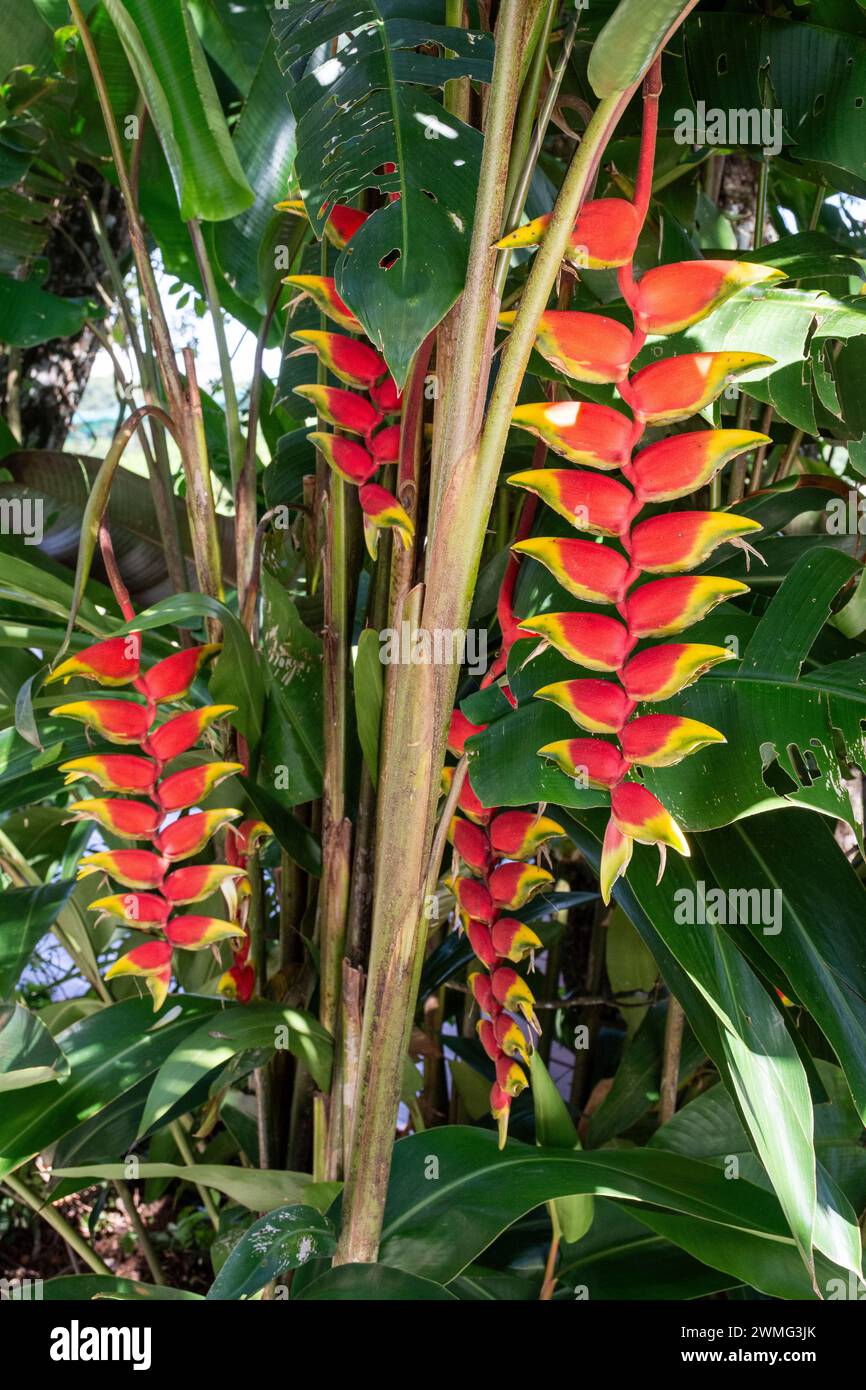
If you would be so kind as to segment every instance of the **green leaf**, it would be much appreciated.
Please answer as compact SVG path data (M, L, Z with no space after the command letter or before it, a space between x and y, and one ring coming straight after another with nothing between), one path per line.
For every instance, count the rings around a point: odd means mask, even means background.
M250 1209L267 1212L290 1203L303 1203L323 1212L329 1208L340 1191L341 1184L332 1182L314 1183L309 1174L286 1171L262 1170L205 1163L189 1165L166 1163L142 1163L137 1166L141 1178L169 1178L203 1185L223 1193L232 1200ZM128 1177L126 1164L94 1164L53 1170L56 1176L67 1178L88 1178L111 1181Z
M50 928L75 887L74 880L62 880L34 887L6 888L0 896L0 997L7 998L15 988L37 942Z
M277 269L276 254L280 245L286 243L297 219L274 211L274 203L285 197L296 150L294 120L285 104L285 84L276 62L273 40L269 39L264 49L249 94L234 132L233 147L254 193L253 204L230 221L222 222L216 229L216 247L222 269L232 287L241 298L263 310L277 280L289 268Z
M531 1055L531 1086L536 1126L536 1141L541 1148L579 1150L581 1145L569 1111L537 1049ZM566 1242L575 1243L591 1228L594 1214L594 1199L585 1195L556 1199L552 1204L557 1224Z
M590 53L588 75L592 88L598 97L605 98L625 90L638 82L647 70L665 38L676 25L688 7L684 0L620 0L613 14L601 30Z
M270 1003L258 1002L223 1010L184 1038L162 1064L152 1086L141 1122L140 1133L144 1134L157 1127L167 1111L198 1083L200 1079L246 1050L263 1050L269 1054L283 1046L305 1061L319 1089L328 1090L333 1050L331 1038L312 1016L298 1010Z
M40 1019L26 1008L16 1005L0 1005L0 1093L63 1079L69 1074L69 1063Z
M0 320L3 324L3 341L11 346L26 348L57 338L69 338L78 335L87 319L101 318L104 311L92 301L64 299L43 289L33 280L19 280L0 274Z
M235 1300L251 1296L287 1270L299 1268L311 1259L331 1255L336 1247L336 1236L332 1224L318 1211L311 1207L290 1205L277 1208L252 1224L235 1245L222 1267L207 1295L208 1300Z
M476 1259L502 1230L543 1202L580 1193L626 1199L635 1215L646 1212L645 1202L688 1218L692 1233L696 1226L707 1232L707 1256L718 1267L771 1294L782 1287L788 1291L778 1296L810 1298L814 1295L775 1198L746 1181L730 1183L712 1166L674 1155L661 1156L650 1149L568 1153L540 1151L512 1140L500 1152L493 1132L450 1125L402 1140L396 1144L379 1256L382 1263L446 1284ZM742 1253L748 1237L749 1261ZM822 1275L834 1267L821 1264ZM748 1262L749 1274L740 1272Z
M384 677L380 653L379 633L366 628L359 637L353 675L357 728L365 762L374 786L378 784L380 726L384 689Z
M73 1025L57 1039L72 1072L64 1084L47 1090L39 1085L18 1091L7 1097L0 1113L0 1176L10 1172L105 1107L147 1075L155 1072L182 1036L220 1008L217 1000L175 995L155 1018L150 999L133 999L109 1006Z
M253 203L254 197L234 148L208 65L184 0L167 7L157 0L105 0L106 8L117 29L160 140L172 177L182 220L218 221L235 216Z
M763 912L744 911L745 922L728 929L735 938L749 931L781 967L799 1000L807 1007L835 1051L862 1119L866 1122L866 959L863 948L863 923L866 918L866 891L828 826L796 811L743 821L705 838L703 846L717 883L729 892L734 888L778 905L771 923L763 920Z
M455 1296L440 1284L406 1271L392 1269L382 1264L359 1264L344 1265L331 1269L299 1292L292 1301L453 1301Z
M270 676L267 711L263 743L263 761L288 805L297 805L320 796L324 755L323 738L322 643L302 622L295 602L265 568L262 573L263 618L262 627L262 646Z
M294 76L289 96L297 123L296 177L315 233L321 237L326 206L351 202L367 187L400 195L396 201L385 201L355 234L334 268L338 290L362 323L370 339L382 351L398 385L403 386L414 353L462 292L476 198L482 140L480 134L451 115L425 91L464 74L488 82L492 73L492 40L488 35L438 24L442 9L418 0L342 0L310 7L306 0L296 0L274 14L279 65ZM350 32L353 38L334 54L324 46ZM380 172L386 162L396 166L391 175ZM305 70L300 60L313 55Z
M649 1004L640 1005L635 995L650 995L658 976L658 967L651 953L624 912L616 906L609 916L605 939L605 961L608 979L624 1020L627 1038L631 1039L647 1015Z

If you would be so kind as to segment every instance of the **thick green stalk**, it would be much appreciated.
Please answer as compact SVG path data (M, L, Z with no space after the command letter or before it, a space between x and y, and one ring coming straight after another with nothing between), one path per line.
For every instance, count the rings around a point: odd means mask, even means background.
M199 222L194 219L187 224L213 327L218 356L225 408L227 439L232 482L236 486L243 467L245 448L245 443L240 421L240 413L218 288Z
M431 479L430 530L434 536L439 528L439 505L450 474L475 443L480 432L498 308L493 291L496 252L492 249L501 232L511 149L511 138L519 92L521 61L541 0L504 0L497 25L497 45L472 238L464 290L460 303L457 338L447 384L443 412L444 428L441 446L436 450L437 470Z
M388 1182L395 1121L425 942L423 908L432 833L442 743L437 726L437 683L444 675L429 664L392 666L393 703L386 707L383 725L372 939L361 1046L360 1070L338 1263L375 1261ZM485 384L491 361L496 312L491 290L496 253L490 248L499 235L511 136L518 97L521 59L537 5L505 0L498 20L497 47L466 286L461 311L442 454L443 470L450 474L460 456L471 451L480 426ZM394 621L408 620L411 629L418 628L424 594L420 585L408 593ZM457 668L443 668L452 688ZM460 568L463 557L455 554L454 563Z
M26 1205L59 1234L71 1251L78 1255L93 1272L99 1275L112 1275L112 1271L92 1249L84 1239L47 1200L43 1202L22 1182L13 1174L7 1174L2 1181L12 1194Z

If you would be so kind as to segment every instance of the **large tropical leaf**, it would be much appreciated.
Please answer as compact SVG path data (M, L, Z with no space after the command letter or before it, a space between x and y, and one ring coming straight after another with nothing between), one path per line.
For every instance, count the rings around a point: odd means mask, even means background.
M0 1114L0 1175L11 1171L109 1104L148 1074L155 1072L180 1038L221 1007L217 1000L177 995L161 1016L154 1017L151 999L133 999L107 1007L73 1025L57 1041L68 1062L71 1074L64 1084L49 1089L37 1085L13 1093L5 1101Z
M45 1026L37 1016L24 1007L15 1005L0 1005L0 1093L60 1080L69 1074L69 1063Z
M445 111L426 91L465 74L489 82L492 70L492 39L477 32L445 27L443 0L338 0L334 3L294 0L275 12L274 26L279 64L294 77L289 96L297 123L296 177L311 221L319 236L332 203L352 201L368 187L399 196L376 211L352 239L334 270L340 291L385 357L398 384L405 380L413 353L462 291L477 190L481 136ZM394 165L394 173L382 173L384 165Z
M340 1189L340 1184L332 1182L315 1182L308 1174L289 1171L263 1170L216 1164L141 1163L137 1166L140 1177L178 1179L206 1186L223 1193L232 1200L252 1210L267 1212L291 1203L302 1203L323 1212L330 1207ZM126 1164L91 1164L54 1170L55 1175L64 1178L90 1178L94 1180L115 1180L128 1178Z
M287 1271L302 1266L310 1260L331 1254L335 1248L336 1236L332 1224L315 1208L296 1205L286 1205L272 1211L249 1227L232 1249L207 1295L209 1300L235 1300L255 1294L270 1281Z
M105 0L106 8L118 32L157 131L173 181L181 218L217 221L234 216L252 204L254 197L230 138L227 125L201 44L184 0L166 6L157 0Z
M8 998L21 976L39 939L49 930L75 887L73 880L62 880L53 883L16 889L6 888L0 897L0 998Z

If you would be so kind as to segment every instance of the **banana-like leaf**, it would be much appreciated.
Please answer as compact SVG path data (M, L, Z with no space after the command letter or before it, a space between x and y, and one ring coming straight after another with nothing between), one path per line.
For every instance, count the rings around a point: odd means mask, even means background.
M597 97L604 98L626 90L641 79L665 40L678 25L692 6L687 0L620 0L613 14L601 30L593 46L589 59L588 76Z
M0 1005L0 1093L63 1079L69 1074L69 1063L45 1026L37 1016L21 1005Z
M424 0L319 0L292 0L274 13L274 29L280 66L294 77L289 96L297 123L298 151L295 172L311 222L320 237L330 205L350 202L366 187L400 195L377 210L354 235L334 270L338 289L385 358L399 386L404 383L413 354L462 292L478 184L481 136L451 115L424 91L463 75L489 82L492 71L492 39L478 32L446 27L441 22L441 6L432 7ZM324 45L339 43L335 55ZM382 173L383 165L394 165L394 172Z
M38 941L50 928L75 887L74 880L62 880L33 887L6 888L0 897L0 997L8 998L17 984Z
M255 1294L269 1282L289 1270L299 1268L310 1260L332 1254L336 1245L336 1233L327 1218L314 1208L300 1205L286 1205L273 1210L249 1227L234 1246L207 1294L208 1300L235 1300Z
M253 194L234 148L201 43L184 0L166 7L157 0L105 0L106 8L118 32L157 131L172 176L181 219L215 221L235 216L253 203Z
M248 1169L226 1165L206 1164L143 1163L138 1165L139 1176L143 1178L162 1177L186 1181L212 1188L250 1209L267 1212L289 1203L303 1203L323 1212L327 1210L340 1190L340 1184L332 1182L314 1183L309 1174L286 1171ZM125 1163L113 1163L72 1167L54 1170L55 1176L66 1178L90 1178L94 1180L124 1180L128 1175Z

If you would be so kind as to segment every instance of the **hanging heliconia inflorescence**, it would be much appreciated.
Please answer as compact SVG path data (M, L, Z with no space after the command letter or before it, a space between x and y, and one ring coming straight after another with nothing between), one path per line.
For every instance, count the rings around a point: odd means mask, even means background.
M315 330L300 330L291 335L306 348L312 348L327 369L350 389L324 385L301 385L294 392L312 403L319 418L341 433L314 431L308 437L338 476L358 488L366 545L372 559L376 559L379 530L393 527L407 550L414 536L413 523L397 497L373 478L381 467L399 462L401 397L382 357L369 343L348 335L362 335L363 327L338 295L333 277L317 275L289 275L284 280L311 298L323 314L345 332L337 333ZM325 227L329 240L342 249L366 219L365 213L340 204L333 206ZM278 207L305 216L302 201L289 199Z
M216 786L245 767L240 762L206 761L171 772L170 763L196 746L205 730L237 709L233 704L213 704L182 712L158 724L163 707L185 700L203 664L220 649L217 644L205 644L178 651L142 672L140 633L103 640L61 663L48 675L46 683L80 677L110 688L131 687L142 699L80 699L54 707L50 714L83 722L89 731L125 751L89 754L60 764L68 785L87 778L109 795L76 801L69 807L76 819L93 820L114 836L137 846L85 854L80 861L78 878L100 873L112 878L121 890L93 901L90 908L148 935L149 940L117 959L106 972L106 979L129 975L142 978L158 1011L170 987L174 950L201 950L225 940L231 942L235 962L218 983L220 992L245 1002L251 997L256 979L248 962L246 858L258 842L272 833L262 821L248 820L232 825L243 813L235 808L195 809ZM200 854L219 830L225 830L228 862L186 865L182 862ZM220 889L226 902L226 917L201 916L194 907Z
M606 405L568 401L520 405L511 419L577 468L535 469L510 476L509 482L536 495L585 535L615 540L618 549L594 539L533 537L520 540L513 549L542 563L569 594L585 603L612 606L619 617L585 611L546 613L518 624L524 635L535 635L576 665L595 674L545 686L535 694L562 707L588 736L548 743L539 753L581 784L610 791L611 813L603 843L600 877L604 903L630 862L634 841L659 846L662 872L667 847L690 853L682 830L656 796L634 775L633 768L671 766L703 746L724 742L724 733L689 718L653 712L634 714L639 705L665 702L733 653L725 647L669 640L634 651L643 639L676 637L720 602L748 591L744 583L710 575L688 576L724 541L751 550L744 536L761 528L757 522L731 511L682 510L638 520L644 506L683 498L708 482L731 458L769 442L768 436L742 429L704 429L674 434L633 453L646 427L680 423L711 404L734 377L773 359L748 351L700 352L653 361L630 376L630 365L648 337L670 335L693 325L742 288L777 281L782 273L765 265L707 260L661 265L634 281L632 260L649 203L660 85L656 68L645 85L644 125L634 202L604 198L584 205L571 236L574 260L588 268L617 268L620 289L634 319L632 330L613 318L587 312L551 311L542 314L534 347L561 373L581 383L614 383L632 418ZM526 246L542 241L548 218L540 218L501 240L500 247Z
M491 1111L499 1126L501 1147L505 1140L511 1101L529 1085L525 1067L540 1027L534 1009L535 999L525 979L514 969L543 945L534 930L516 916L539 891L554 884L552 873L532 861L548 841L565 833L560 825L537 811L485 809L465 776L457 801L457 810L448 829L453 851L452 883L459 915L474 953L484 970L469 974L471 991L484 1016L476 1026L479 1038L497 1073L490 1095ZM486 727L473 725L459 710L453 711L447 745L454 757L463 757L466 740ZM453 766L443 769L443 790L448 791L454 774Z
M709 405L735 376L772 359L752 352L697 353L655 362L630 377L628 369L648 337L675 333L698 321L743 287L774 282L782 273L762 265L706 260L659 267L635 282L631 264L649 204L657 120L658 68L645 84L644 128L634 201L604 197L584 205L575 224L566 260L584 269L618 269L619 286L633 317L633 329L600 314L563 310L543 313L534 346L558 371L579 382L615 384L632 417L603 404L551 400L515 408L511 421L538 438L534 467L507 480L530 493L499 598L502 649L484 682L500 676L515 638L532 634L542 639L534 654L551 645L576 665L616 679L579 678L544 687L535 694L559 705L590 735L616 735L617 742L580 737L544 746L539 753L587 785L611 790L611 814L602 852L601 889L605 904L630 859L634 840L658 845L663 862L667 845L689 854L683 833L661 803L630 771L635 766L668 766L710 743L725 742L722 733L692 719L653 713L633 717L638 704L665 701L731 654L726 647L671 642L634 652L642 639L677 635L723 601L748 590L738 580L685 576L725 541L750 549L744 538L758 523L729 512L684 511L636 522L645 504L673 500L693 493L735 456L768 442L767 436L746 430L702 429L663 439L633 454L646 427L680 422ZM460 917L484 972L470 975L471 990L482 1011L478 1035L497 1072L490 1103L504 1143L511 1099L528 1084L524 1065L538 1027L530 985L514 968L542 944L532 929L512 915L553 878L540 866L524 862L563 829L541 812L484 809L466 777L449 834L460 865L453 881ZM511 607L519 559L524 553L544 564L567 591L586 603L614 606L619 618L585 611L549 613L518 623ZM587 535L615 539L622 551L592 540L529 537L537 497ZM502 238L499 250L536 245L544 238L549 214ZM449 737L449 751L460 757L466 739L482 731L455 710ZM547 448L580 468L543 468ZM499 316L505 328L515 320L512 310ZM443 787L449 786L454 768L444 769ZM641 582L645 574L672 576Z

